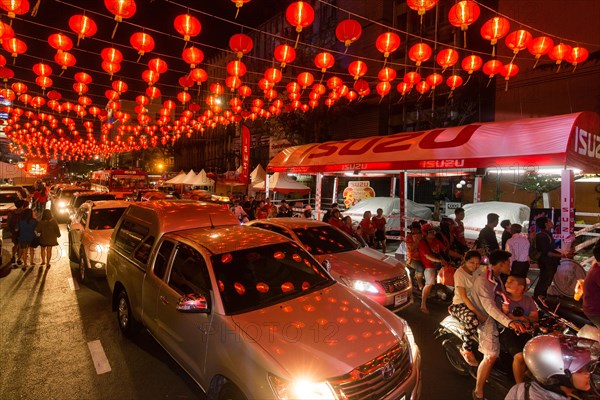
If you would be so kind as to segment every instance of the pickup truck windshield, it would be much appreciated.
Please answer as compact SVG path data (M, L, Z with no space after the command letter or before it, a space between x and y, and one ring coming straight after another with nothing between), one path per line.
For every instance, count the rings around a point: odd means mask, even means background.
M293 229L295 233L303 244L307 251L314 255L331 254L349 251L357 249L358 245L337 229L331 226L318 226L320 227L300 228Z
M292 243L280 243L271 245L240 250L228 253L213 255L211 259L226 314L238 314L272 305L301 295L334 282L324 271L321 266L296 244Z

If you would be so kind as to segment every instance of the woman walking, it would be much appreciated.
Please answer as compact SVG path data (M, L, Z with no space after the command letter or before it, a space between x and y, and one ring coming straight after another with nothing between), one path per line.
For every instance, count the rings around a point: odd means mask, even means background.
M28 253L30 257L32 266L34 265L34 239L36 239L35 229L38 222L33 216L33 212L29 207L23 211L23 215L17 224L19 245L22 261L22 271L25 271L29 267L28 260Z
M41 220L36 227L36 231L39 235L39 241L41 248L41 267L45 264L48 269L52 258L52 251L53 247L59 245L57 240L61 235L57 221L53 217L51 210L45 209L43 212Z

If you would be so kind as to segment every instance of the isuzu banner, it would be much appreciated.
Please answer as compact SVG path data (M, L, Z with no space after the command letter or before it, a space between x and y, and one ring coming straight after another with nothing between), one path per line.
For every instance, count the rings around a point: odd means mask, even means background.
M429 169L449 169L507 167L566 166L578 168L586 172L600 172L600 116L592 111L565 115L503 122L480 123L457 127L442 128L425 131L403 133L332 142L309 144L287 148L272 159L267 168L268 172L289 172L302 173L383 170L395 171Z
M241 144L241 167L240 180L242 183L249 184L250 162L250 157L251 137L249 129L243 124L241 128L242 132L241 137L242 137Z

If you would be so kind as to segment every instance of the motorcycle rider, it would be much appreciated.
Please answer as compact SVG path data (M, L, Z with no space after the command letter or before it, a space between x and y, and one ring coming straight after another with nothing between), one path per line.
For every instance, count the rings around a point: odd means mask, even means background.
M494 250L489 255L490 266L475 278L472 290L472 301L478 312L488 319L478 326L479 350L484 356L478 367L475 388L472 393L473 400L484 399L484 389L485 383L500 352L500 346L496 322L519 333L525 333L527 329L523 323L504 314L496 302L496 296L504 295L504 287L500 278L501 273L509 275L510 271L510 259L511 253L501 250Z
M533 338L526 345L523 351L526 365L534 380L530 382L520 383L512 387L506 396L504 400L557 400L580 399L581 393L591 391L591 375L598 363L599 342L574 336L558 335L542 335Z
M475 336L480 322L484 321L486 317L480 313L470 300L474 277L473 273L478 269L481 261L481 256L479 252L475 250L471 250L466 253L462 266L457 269L454 275L454 285L455 289L454 296L452 303L448 309L450 314L455 318L462 322L464 327L463 334L463 344L460 353L468 364L472 366L477 366L478 362L473 353L476 347L476 343Z

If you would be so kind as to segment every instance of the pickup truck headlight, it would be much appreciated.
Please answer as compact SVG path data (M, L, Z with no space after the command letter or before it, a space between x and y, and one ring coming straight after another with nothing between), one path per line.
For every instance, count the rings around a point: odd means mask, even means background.
M330 385L326 382L314 382L310 380L300 379L293 381L287 381L274 375L269 374L268 378L272 388L278 400L334 400L338 399Z
M404 327L404 332L406 339L407 339L410 346L411 355L413 360L415 359L417 351L417 346L415 341L413 332L409 325L406 321L403 321Z
M375 294L379 293L380 291L377 287L377 286L370 282L361 280L354 280L352 283L352 288L358 291L363 292Z

